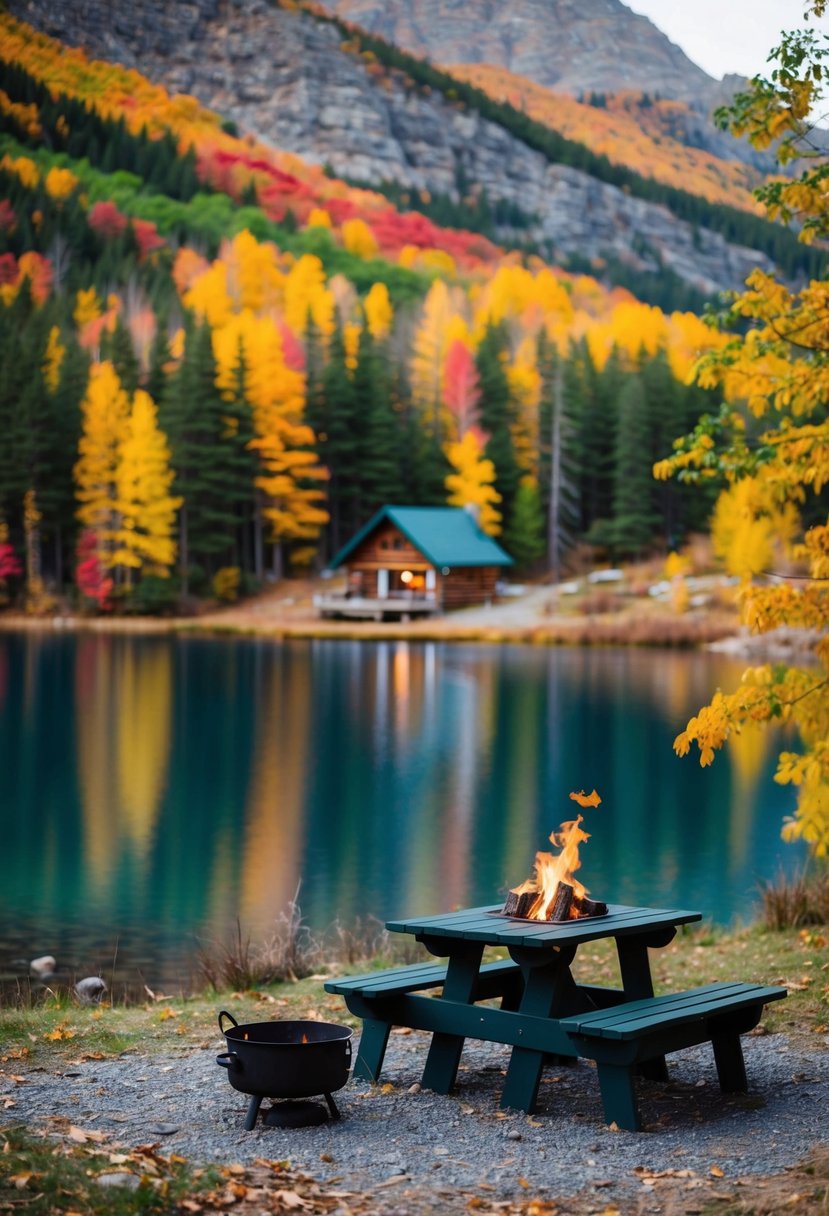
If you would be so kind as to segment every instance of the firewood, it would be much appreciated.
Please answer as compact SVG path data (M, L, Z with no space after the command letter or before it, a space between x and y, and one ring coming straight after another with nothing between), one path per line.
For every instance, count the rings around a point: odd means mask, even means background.
M527 918L537 898L537 893L533 891L521 892L509 891L503 911L505 915L514 917Z
M581 916L603 916L607 914L608 909L606 903L599 901L594 901L585 897L581 901L581 906L579 911Z
M551 921L567 921L570 917L570 910L574 893L572 886L563 882L559 882L551 905L548 914L547 919Z

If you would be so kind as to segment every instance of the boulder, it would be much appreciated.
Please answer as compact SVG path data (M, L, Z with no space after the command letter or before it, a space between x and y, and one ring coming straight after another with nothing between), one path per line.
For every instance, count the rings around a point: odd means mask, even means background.
M95 1004L100 1002L107 990L107 984L99 977L93 976L78 980L74 986L74 993L82 1004Z
M30 973L40 979L45 979L54 975L56 970L56 960L51 954L33 959L29 964Z

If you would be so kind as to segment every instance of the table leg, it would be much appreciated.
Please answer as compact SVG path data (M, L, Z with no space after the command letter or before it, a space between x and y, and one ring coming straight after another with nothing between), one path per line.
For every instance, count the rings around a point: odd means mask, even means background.
M631 937L618 937L616 943L623 987L626 1000L639 1000L653 997L654 993L647 946L642 940ZM642 1076L652 1080L667 1081L669 1077L665 1056L660 1056L641 1063L638 1068Z
M436 1032L433 1036L423 1073L422 1087L447 1095L454 1086L464 1042L464 1036ZM484 944L460 942L449 957L447 974L442 993L447 999L472 1004L483 954ZM446 940L435 943L431 952L439 955L446 950ZM428 938L423 938L423 944L430 949Z
M357 1055L353 1071L354 1078L367 1080L374 1085L378 1082L391 1029L391 1023L368 1017L364 1017Z
M569 951L552 963L529 968L519 1012L542 1018L549 1018L553 1011L559 1016L572 1011L574 1002L578 1003L578 993L569 966L575 952ZM530 1113L536 1109L538 1091L545 1061L545 1053L515 1046L512 1051L500 1104L504 1109L518 1109Z

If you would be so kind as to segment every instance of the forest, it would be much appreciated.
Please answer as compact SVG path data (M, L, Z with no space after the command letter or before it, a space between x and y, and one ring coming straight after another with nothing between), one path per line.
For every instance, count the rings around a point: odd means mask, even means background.
M91 611L178 611L201 598L231 599L253 591L266 578L322 567L383 503L472 505L526 573L540 573L582 542L613 559L675 547L690 530L705 528L714 495L652 478L652 467L713 403L710 390L686 383L694 359L723 340L693 313L665 312L581 273L553 268L532 252L501 249L483 234L452 228L263 145L187 97L170 95L132 70L92 61L3 14L0 90L0 590L5 601L43 612L65 595Z

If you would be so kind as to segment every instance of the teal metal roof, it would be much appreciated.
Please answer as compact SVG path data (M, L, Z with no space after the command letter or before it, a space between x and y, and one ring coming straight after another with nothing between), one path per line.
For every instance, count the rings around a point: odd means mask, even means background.
M385 506L340 550L329 564L332 569L342 565L361 543L384 519L392 522L435 567L508 566L513 564L512 560L496 541L482 532L469 512L459 507L409 507Z

